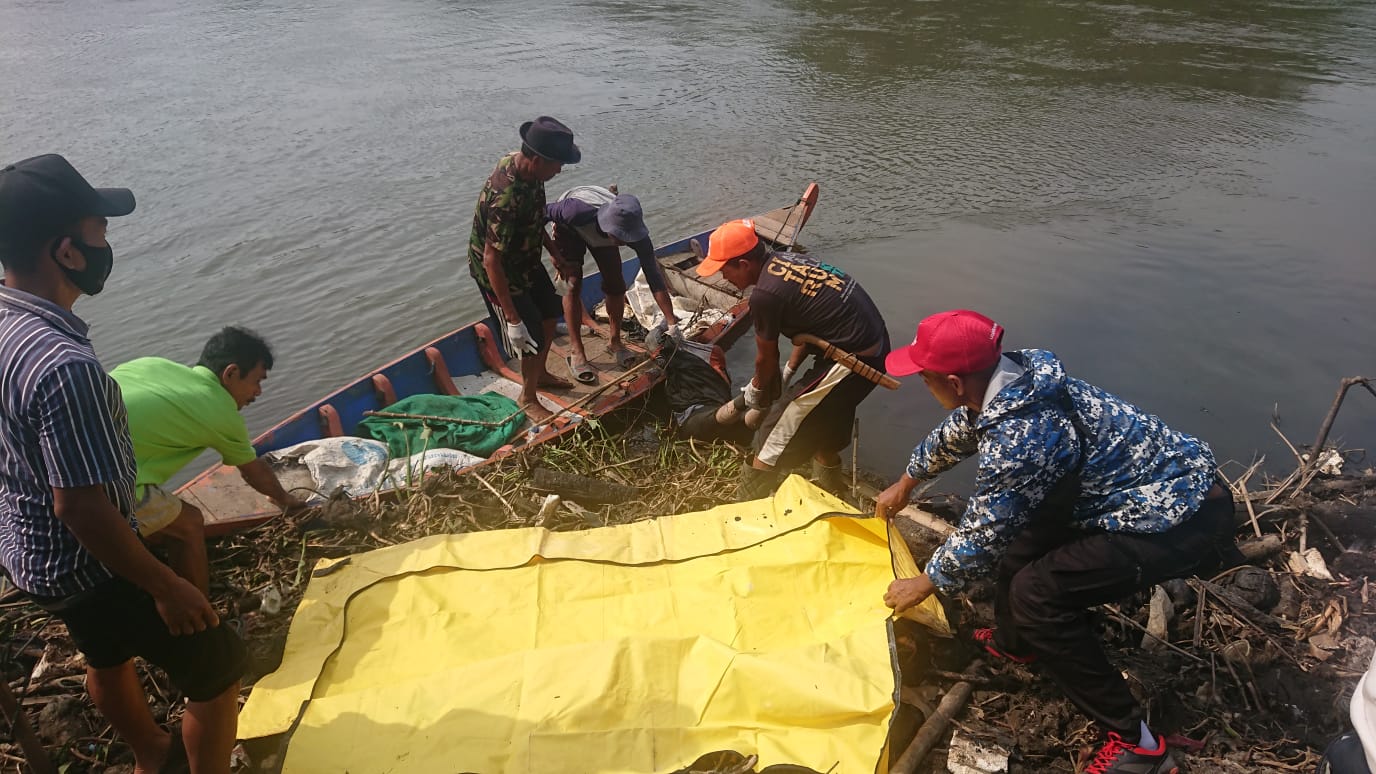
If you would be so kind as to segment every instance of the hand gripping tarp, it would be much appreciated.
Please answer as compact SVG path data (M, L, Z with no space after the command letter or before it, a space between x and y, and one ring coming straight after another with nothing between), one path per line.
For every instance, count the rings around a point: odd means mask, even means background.
M283 664L255 686L239 720L243 739L291 732L284 772L669 772L710 751L729 749L760 756L759 765L794 762L822 772L880 771L896 688L889 618L881 596L894 576L883 521L845 516L855 511L798 477L790 477L773 498L582 532L551 532L538 528L438 536L318 565L289 632Z

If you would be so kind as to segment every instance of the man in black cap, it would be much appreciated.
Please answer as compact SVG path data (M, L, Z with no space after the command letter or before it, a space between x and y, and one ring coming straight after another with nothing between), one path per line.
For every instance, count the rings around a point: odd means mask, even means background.
M520 356L523 386L519 401L533 423L548 420L552 414L538 403L537 387L569 388L572 384L547 372L547 357L562 310L561 301L541 261L541 246L549 251L557 267L564 266L564 259L544 227L546 200L544 184L560 172L564 164L577 163L582 158L568 127L554 118L543 116L520 126L521 149L502 158L485 183L476 206L468 251L469 269L494 320L500 325L508 354ZM570 320L571 328L579 323Z
M649 287L664 319L661 327L672 336L678 335L677 321L663 273L655 257L653 244L643 218L641 203L634 195L615 193L603 186L575 186L546 207L548 220L553 224L553 238L565 263L559 270L570 286L564 297L564 317L569 322L569 370L579 381L590 384L596 382L595 372L588 363L581 337L581 326L572 323L583 319L581 295L584 256L590 251L600 271L602 288L606 301L609 332L608 353L616 365L627 368L636 358L623 344L621 336L627 286L622 271L620 247L627 244L636 252Z
M105 373L92 351L87 325L71 312L78 297L100 293L112 269L112 250L106 239L107 218L130 214L136 202L128 189L95 189L61 156L46 154L0 169L0 256L5 281L0 290L0 564L15 586L64 623L87 663L87 687L94 703L134 751L138 772L151 772L186 757L193 772L227 773L237 726L237 696L246 653L238 637L223 624L202 591L155 558L138 538L134 513L135 461L119 387ZM179 741L154 722L132 660L136 655L162 668L189 700Z

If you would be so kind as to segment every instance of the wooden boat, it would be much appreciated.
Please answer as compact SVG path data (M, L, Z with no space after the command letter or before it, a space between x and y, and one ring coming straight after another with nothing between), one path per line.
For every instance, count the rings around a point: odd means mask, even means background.
M297 412L256 438L253 445L260 455L322 438L348 435L367 412L380 410L404 397L422 393L453 395L493 391L515 398L520 392L519 364L506 351L491 317L445 334L372 371ZM557 414L554 420L537 427L524 426L508 443L480 464L487 464L534 445L549 443L572 431L582 420L603 415L645 395L664 376L648 361L623 370L607 357L605 329L588 314L583 323L594 331L582 337L589 362L598 371L599 383L585 386L572 378L565 365L567 336L557 336L549 361L551 373L570 379L572 389L540 389L540 403ZM663 245L655 251L672 295L691 301L691 305L720 311L719 319L690 336L695 340L728 347L748 328L748 300L720 276L704 279L695 274L710 236L710 229ZM259 524L280 513L280 509L245 483L236 469L222 464L205 471L177 491L179 497L203 511L208 535L219 535ZM813 182L795 204L755 216L756 232L780 250L797 246L797 236L817 203L818 187ZM593 310L603 301L598 272L585 276L581 294L585 309ZM640 272L640 260L634 255L621 266L628 287ZM298 482L283 480L288 489Z

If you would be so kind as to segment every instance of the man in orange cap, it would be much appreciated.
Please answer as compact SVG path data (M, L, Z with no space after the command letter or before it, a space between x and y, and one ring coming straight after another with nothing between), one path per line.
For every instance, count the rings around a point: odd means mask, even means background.
M905 474L876 500L881 516L902 509L915 487L977 453L979 464L974 493L958 526L932 556L921 576L891 583L884 602L900 612L939 592L946 596L961 591L970 579L995 577L994 628L975 630L975 640L994 657L1039 665L1074 703L1108 732L1108 741L1085 771L1094 774L1166 774L1178 770L1165 745L1147 727L1143 713L1119 671L1110 664L1094 632L1089 610L1172 578L1210 574L1241 559L1233 543L1233 504L1227 489L1218 483L1214 456L1204 442L1169 428L1162 420L1090 384L1068 376L1056 355L1044 350L1001 351L1003 328L977 311L955 310L929 316L919 324L913 344L890 353L886 364L893 375L919 374L934 397L953 413L914 450Z
M817 336L881 372L890 347L885 324L879 310L858 282L836 267L801 254L772 251L757 234L752 220L735 220L720 226L710 237L708 254L696 269L704 278L719 273L742 291L753 286L749 305L755 322L757 352L753 376L744 389L743 401L749 408L768 410L754 440L755 458L743 475L738 497L752 499L770 494L783 474L812 457L817 483L834 492L842 487L840 451L849 444L856 408L876 385L840 365L825 360L809 346L794 346L781 372L778 339L806 333ZM815 363L791 388L788 383L810 354Z

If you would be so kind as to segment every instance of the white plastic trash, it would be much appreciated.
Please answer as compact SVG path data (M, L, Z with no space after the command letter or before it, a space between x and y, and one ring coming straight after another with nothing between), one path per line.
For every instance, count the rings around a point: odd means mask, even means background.
M1376 772L1376 653L1373 658L1366 672L1359 681L1350 703L1350 714L1353 725L1361 741L1368 768Z
M417 453L406 459L392 459L386 444L376 440L352 437L332 437L303 443L270 453L268 459L274 465L305 465L317 491L327 496L343 489L352 498L376 492L408 487L419 481L427 472L440 468L463 469L482 463L484 458L454 449L433 449Z

